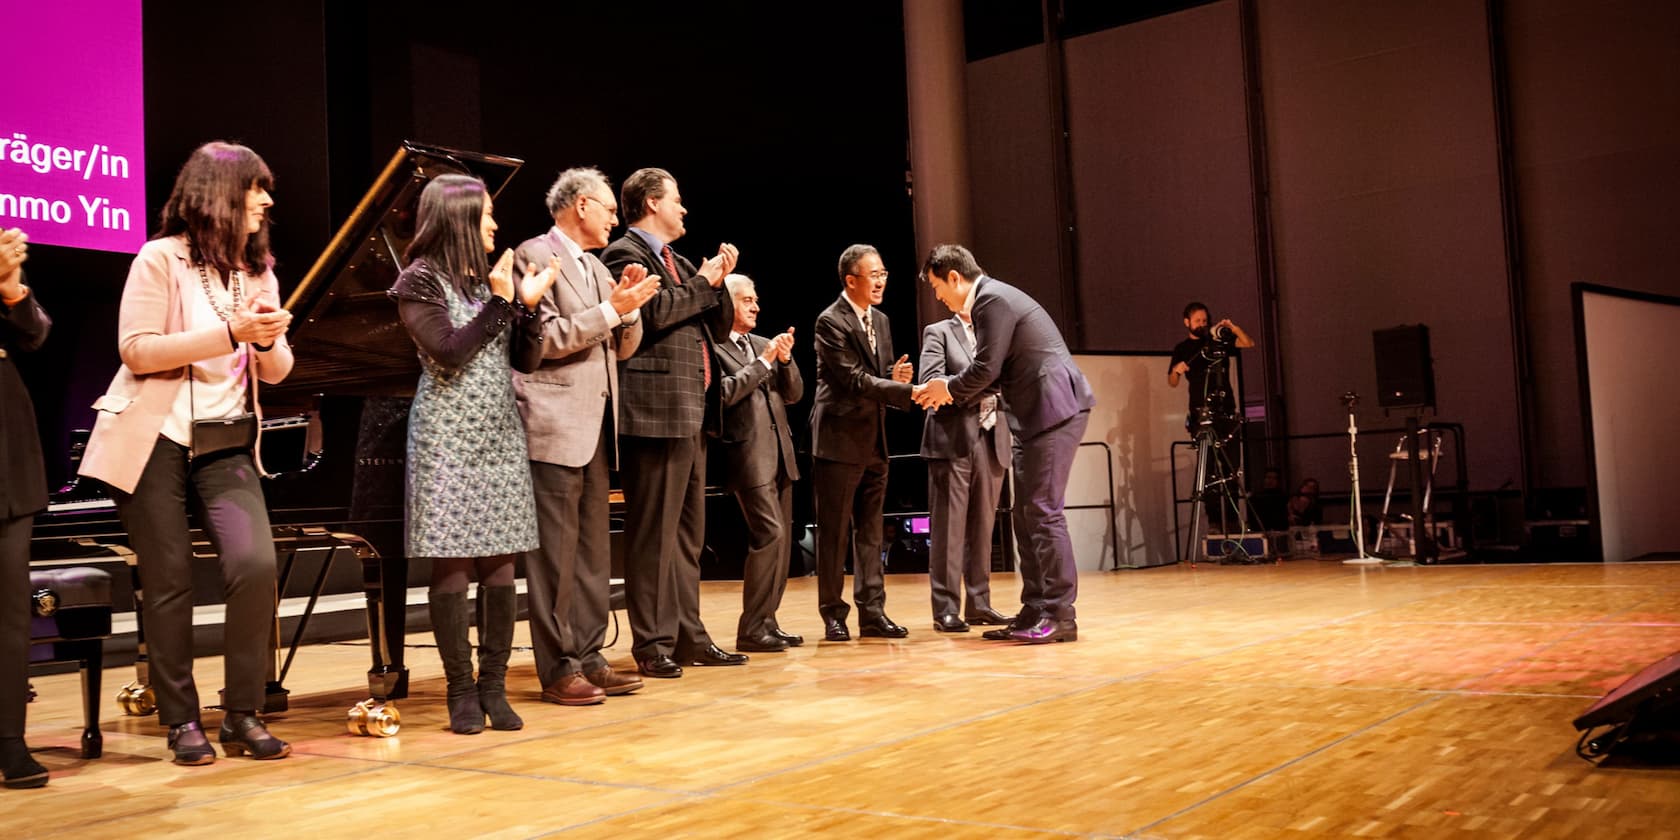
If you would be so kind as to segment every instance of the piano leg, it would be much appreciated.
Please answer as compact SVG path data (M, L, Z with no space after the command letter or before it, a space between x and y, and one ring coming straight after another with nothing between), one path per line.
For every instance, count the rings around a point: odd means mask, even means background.
M372 666L367 674L371 697L349 709L347 725L350 733L383 737L395 735L400 729L400 716L393 701L407 697L408 672L403 662L406 620L407 560L403 557L382 557L375 555L362 557Z
M135 607L136 635L137 650L135 663L136 673L135 679L118 690L117 703L127 716L144 716L153 714L156 710L155 695L149 684L149 659L144 630L142 585L137 563L137 557L132 550L122 547L121 553L130 573Z

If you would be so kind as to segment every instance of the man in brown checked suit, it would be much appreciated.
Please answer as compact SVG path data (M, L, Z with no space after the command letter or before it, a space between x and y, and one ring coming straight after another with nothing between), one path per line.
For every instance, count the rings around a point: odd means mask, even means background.
M718 441L725 467L725 481L738 500L747 526L748 550L743 569L743 606L735 644L740 651L778 652L804 643L800 636L782 631L775 616L786 587L792 539L792 485L799 477L785 406L798 402L803 394L803 380L791 357L793 327L769 339L752 334L760 311L755 284L746 275L730 274L725 282L734 304L734 325L728 334L716 337L721 375L723 408Z
M609 471L617 460L618 360L634 354L644 335L638 308L658 290L658 280L640 266L630 266L616 285L602 262L585 250L605 247L617 222L616 202L606 176L591 167L563 171L547 193L547 206L556 223L546 234L524 241L515 252L518 273L553 264L558 278L539 303L542 338L540 358L527 361L531 375L513 374L518 404L527 431L541 545L526 556L532 638L543 701L566 705L588 705L642 688L640 677L616 673L600 653L609 614L610 537L609 532Z
M718 393L711 334L728 330L734 310L722 283L739 258L735 247L726 243L697 269L669 246L685 233L685 210L675 180L663 169L647 168L634 172L622 185L620 206L631 222L629 230L606 248L601 260L620 279L632 264L646 266L660 278L660 290L641 308L644 336L639 352L619 364L623 395L620 416L621 477L626 503L626 586L634 656L644 677L680 678L683 665L742 665L748 657L724 651L714 644L699 617L699 559L705 532L706 421L716 423Z

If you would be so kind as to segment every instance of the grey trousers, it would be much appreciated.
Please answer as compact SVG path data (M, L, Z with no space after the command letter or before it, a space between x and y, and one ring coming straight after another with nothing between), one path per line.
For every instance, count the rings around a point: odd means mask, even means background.
M735 490L746 525L749 545L743 568L743 607L737 630L737 639L753 638L780 628L775 616L786 588L791 547L792 505L792 483L782 474L768 484Z
M610 582L609 460L610 432L604 427L594 455L587 465L577 468L532 461L540 546L526 555L530 623L538 675L543 686L551 686L569 673L598 670L607 664L600 652L609 618Z
M933 616L970 615L990 608L991 540L1005 469L991 445L977 446L971 454L960 458L927 460L931 514L929 576Z
M639 663L660 654L672 656L694 652L713 643L699 616L700 555L705 538L705 511L706 435L702 432L688 438L655 438L620 435L621 477L627 506L625 528L628 539L625 574L628 614L633 636L632 653Z

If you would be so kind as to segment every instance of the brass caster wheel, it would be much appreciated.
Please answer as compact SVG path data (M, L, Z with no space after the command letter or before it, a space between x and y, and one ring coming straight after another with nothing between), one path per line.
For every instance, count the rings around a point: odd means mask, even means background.
M153 714L157 709L154 691L149 685L140 684L136 681L129 683L119 690L116 701L125 714L131 716L144 716Z
M399 711L393 704L379 702L370 698L355 705L347 712L347 728L350 734L385 738L394 736L399 732L401 724Z

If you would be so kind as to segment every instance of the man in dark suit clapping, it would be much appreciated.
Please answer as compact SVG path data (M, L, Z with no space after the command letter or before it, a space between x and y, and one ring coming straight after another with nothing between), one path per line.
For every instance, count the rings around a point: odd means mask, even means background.
M843 598L844 564L849 544L854 567L854 596L858 606L860 635L901 639L909 632L885 616L881 552L883 511L888 471L885 416L887 406L906 409L912 405L913 369L905 355L894 361L888 317L879 309L888 274L876 249L867 245L852 245L840 256L839 273L844 287L842 295L816 321L817 387L811 418L820 613L825 623L825 639L845 642L851 638L846 623L850 608Z
M734 327L717 340L723 407L718 443L725 466L726 483L740 504L747 528L749 545L743 571L743 610L738 625L736 646L739 650L773 652L804 643L800 636L782 631L775 615L785 589L790 557L792 522L792 484L799 476L785 407L802 399L803 381L792 359L793 327L769 339L752 334L760 310L755 285L746 275L732 274L725 279L734 307Z
M642 265L661 278L660 291L640 309L644 333L638 353L620 364L619 376L623 398L620 411L621 474L627 509L626 585L634 655L641 673L649 677L680 678L683 665L739 665L748 658L716 647L699 617L699 556L704 543L706 450L705 421L716 418L718 390L713 363L712 330L726 330L733 320L733 307L722 283L739 258L735 247L726 243L697 269L669 246L685 233L685 211L675 179L663 169L645 168L635 172L622 184L620 209L631 222L629 230L606 248L601 259L621 282L629 265Z
M974 325L977 345L973 363L960 373L947 378L932 378L916 389L915 401L926 409L966 402L995 387L1000 389L1020 444L1014 463L1016 486L1015 522L1021 555L1023 609L1008 627L985 633L987 638L1039 643L1073 641L1077 638L1074 605L1077 593L1077 568L1064 514L1065 496L1073 459L1084 434L1095 399L1087 380L1076 366L1053 320L1039 304L1019 289L983 274L970 251L960 245L939 245L929 255L922 273L940 301L954 312L968 312Z

